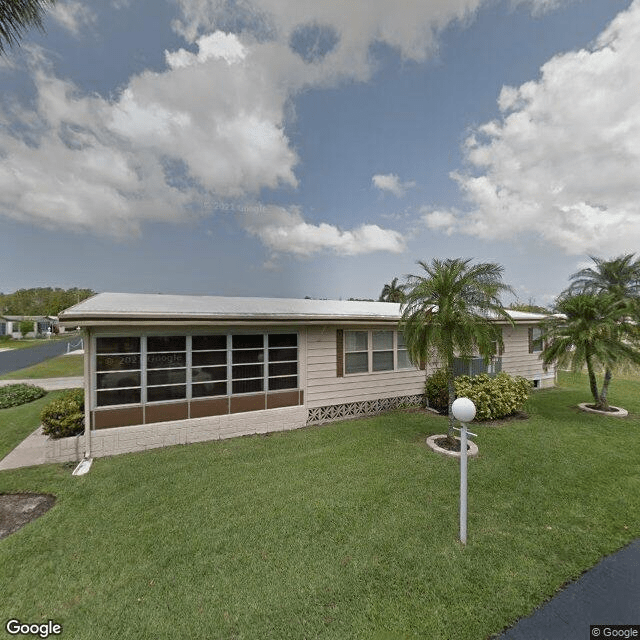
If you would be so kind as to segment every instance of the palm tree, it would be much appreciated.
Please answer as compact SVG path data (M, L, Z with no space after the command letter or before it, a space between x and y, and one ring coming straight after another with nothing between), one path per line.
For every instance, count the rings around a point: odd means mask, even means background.
M634 344L638 334L638 325L628 320L630 309L630 301L619 301L615 294L607 293L592 294L588 293L573 294L568 291L557 300L556 308L560 315L548 318L543 324L543 335L546 345L541 354L544 365L548 365L555 361L561 367L569 366L575 371L582 369L586 364L590 387L596 409L609 410L608 395L611 367L617 363L626 360L640 365L640 352ZM598 365L604 366L606 370L601 391L598 388L595 371Z
M388 302L401 303L404 298L404 285L398 285L398 278L395 276L390 284L385 284L379 298L379 302Z
M42 16L45 9L46 5L54 4L55 0L0 0L0 54L4 53L7 45L12 46L19 43L20 39L26 30L31 27L35 27L42 30Z
M607 261L590 255L596 266L583 269L569 276L573 281L569 288L569 292L598 293L609 293L615 295L618 299L629 298L640 298L640 260L633 260L635 254L626 254Z
M496 342L502 348L502 333L492 320L504 318L511 322L511 318L500 302L500 294L514 291L502 281L503 267L495 263L482 263L471 265L471 260L458 258L444 260L433 259L431 265L419 260L417 264L424 270L425 275L409 275L402 307L401 327L410 358L414 364L421 364L434 357L446 367L447 374L449 401L449 421L448 438L453 440L453 419L451 405L455 399L454 376L454 357L471 358L476 350L488 359L494 351Z
M572 281L567 293L609 294L615 302L625 304L630 317L640 322L640 260L634 260L634 254L625 254L610 260L606 260L591 256L591 260L595 263L594 267L585 268L569 276ZM605 389L612 377L612 367L605 363Z

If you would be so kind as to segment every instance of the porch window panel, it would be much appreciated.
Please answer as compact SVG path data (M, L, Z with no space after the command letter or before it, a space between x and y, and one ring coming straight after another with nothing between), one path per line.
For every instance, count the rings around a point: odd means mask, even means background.
M255 349L257 348L262 349L264 345L264 339L262 334L237 334L232 336L232 349Z
M227 394L227 384L225 380L224 382L217 382L195 383L192 386L192 397L197 398L212 396L223 396Z
M192 347L193 351L203 351L222 350L226 350L227 346L227 340L226 335L210 335L206 336L192 336Z
M186 352L180 352L174 353L168 352L162 353L148 353L146 361L148 369L179 368L186 367Z
M269 376L297 375L298 369L297 362L281 362L277 363L269 363Z
M112 389L123 388L140 387L140 371L128 371L126 372L117 372L97 373L97 380L96 389Z
M260 364L254 365L234 365L232 368L232 376L234 380L241 379L256 378L264 376L264 365Z
M194 351L192 354L192 365L195 367L203 365L227 365L227 355L226 351L206 351L200 352Z
M147 339L147 350L149 353L156 352L171 352L186 351L186 336L149 336Z
M263 362L264 358L264 349L252 349L250 350L234 350L232 354L232 364L259 363Z
M99 354L107 354L112 353L116 354L131 353L140 353L140 337L98 337L96 340L96 352Z
M297 334L269 334L268 339L268 344L269 348L284 347L297 347Z
M284 377L269 378L269 391L288 389L294 389L298 387L298 380L297 376L290 376Z
M140 353L132 354L96 355L96 365L98 371L113 371L136 370L140 370Z
M269 348L269 362L284 361L297 361L297 348Z
M157 370L149 370L147 373L147 384L150 386L184 383L186 382L186 369L161 369Z
M132 389L100 390L97 391L97 407L125 404L139 404L141 401L141 393L140 388L136 388Z
M264 389L264 378L257 378L259 379L235 380L232 383L232 394L240 394L258 392L262 392Z
M213 381L226 381L227 377L227 370L226 365L222 367L201 367L192 369L192 381L195 383Z
M186 398L186 385L173 385L169 386L147 387L147 402L155 402L182 399Z

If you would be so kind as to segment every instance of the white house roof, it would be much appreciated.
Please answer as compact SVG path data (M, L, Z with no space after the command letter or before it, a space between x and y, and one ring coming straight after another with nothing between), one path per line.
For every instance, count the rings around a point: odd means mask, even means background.
M65 310L59 316L60 321L66 324L90 325L98 322L149 321L264 321L299 321L303 322L358 321L398 322L401 316L400 304L383 302L325 300L276 298L236 297L155 294L100 293ZM544 319L545 315L508 311L515 321L535 322Z

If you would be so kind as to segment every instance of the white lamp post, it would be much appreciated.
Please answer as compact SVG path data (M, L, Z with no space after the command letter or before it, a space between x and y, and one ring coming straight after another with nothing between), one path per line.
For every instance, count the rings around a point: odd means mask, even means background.
M454 418L458 420L461 424L461 445L460 468L460 540L463 544L466 544L467 534L467 431L465 423L473 420L476 413L476 409L474 403L468 398L462 397L456 399L452 405L452 411ZM477 435L469 432L470 435Z

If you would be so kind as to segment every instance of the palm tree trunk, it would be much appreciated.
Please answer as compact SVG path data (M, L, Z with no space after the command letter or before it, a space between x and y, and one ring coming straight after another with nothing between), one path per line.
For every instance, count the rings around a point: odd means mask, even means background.
M597 383L594 371L590 352L587 352L586 357L586 363L589 381L591 392L594 399L595 406L599 406L600 401Z
M609 411L608 396L608 392L609 386L612 376L612 372L610 368L606 366L602 390L599 396L599 399L596 405L598 409L605 411Z

